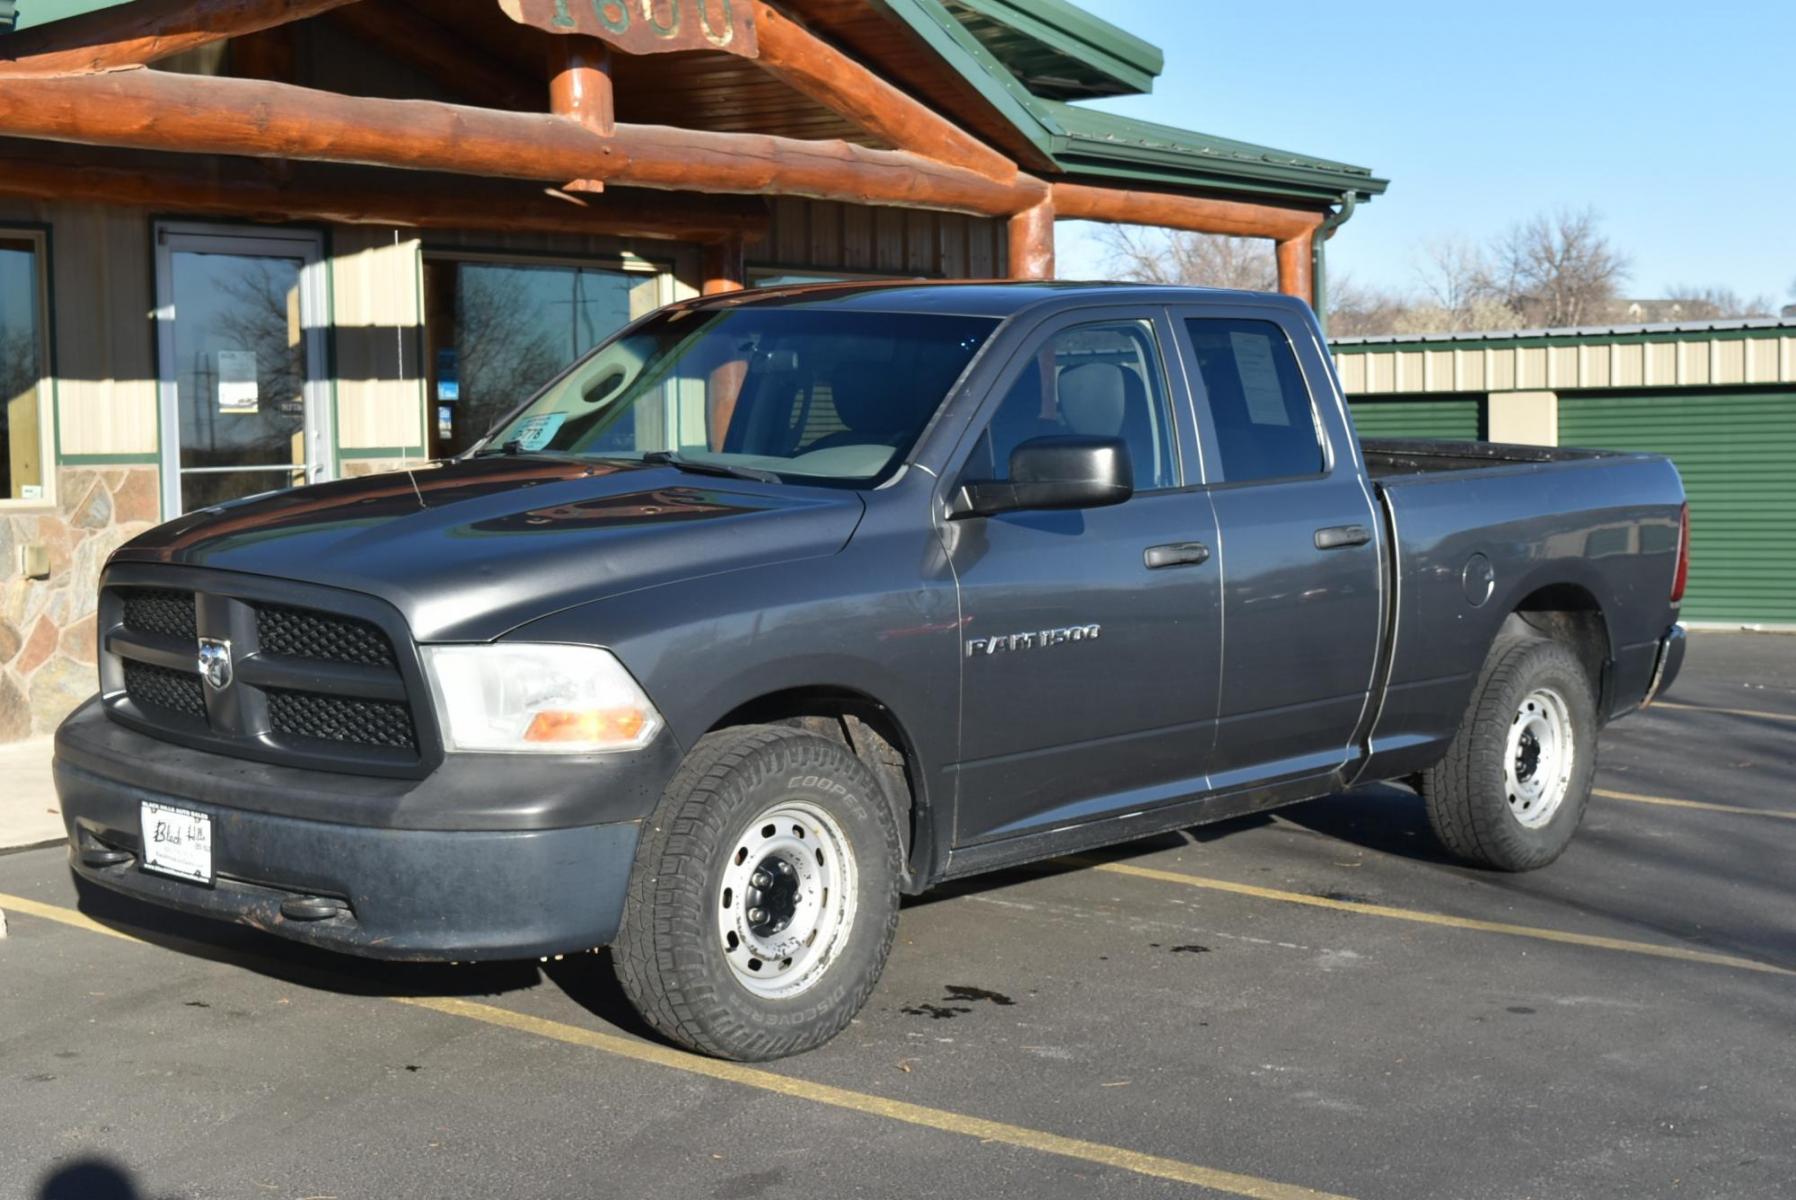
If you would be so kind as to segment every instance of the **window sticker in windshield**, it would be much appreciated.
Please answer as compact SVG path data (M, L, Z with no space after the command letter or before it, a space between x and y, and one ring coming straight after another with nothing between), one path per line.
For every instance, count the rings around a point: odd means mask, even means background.
M512 435L508 440L517 443L522 450L532 452L541 450L550 444L568 416L565 412L557 411L533 415L513 427Z

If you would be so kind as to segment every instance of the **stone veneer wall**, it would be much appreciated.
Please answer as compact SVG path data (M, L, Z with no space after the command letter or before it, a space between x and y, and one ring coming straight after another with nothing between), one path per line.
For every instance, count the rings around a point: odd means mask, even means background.
M97 690L95 614L99 574L112 550L159 521L158 472L155 466L61 467L57 481L58 504L52 509L0 510L0 743L50 733L68 712ZM36 542L48 546L50 573L44 580L25 579L20 572L19 548Z

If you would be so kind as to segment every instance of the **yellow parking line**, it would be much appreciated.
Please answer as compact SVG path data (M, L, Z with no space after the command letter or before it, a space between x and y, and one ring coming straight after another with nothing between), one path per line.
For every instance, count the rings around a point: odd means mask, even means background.
M124 940L135 941L144 940L125 932L106 926L79 912L65 907L51 905L8 894L0 894L0 910L21 913L91 932Z
M1789 722L1796 722L1796 714L1768 712L1768 711L1685 704L1660 700L1653 703L1652 708L1661 708L1681 711L1713 713Z
M394 1002L594 1050L613 1056L832 1107L969 1138L1020 1148L1257 1200L1350 1200L1340 1195L1034 1129L818 1083L736 1063L706 1058L654 1043L608 1034L477 1002L448 997L390 997ZM0 893L0 908L125 940L144 942L143 938L105 926L74 910Z
M1340 900L1123 863L1078 858L1060 860L1116 874L1282 902L1443 927L1502 934L1781 975L1796 975L1796 971L1746 958L1651 943L1566 932L1552 929L1481 920L1355 901Z
M1742 815L1748 815L1790 820L1796 820L1796 812L1761 809L1623 792L1600 788L1592 788L1592 794L1597 796L1645 804L1676 807Z
M656 1044L633 1040L453 997L398 998L400 1002L597 1050L612 1055L839 1108L976 1139L1037 1151L1236 1195L1271 1200L1343 1200L1331 1194L1098 1143L784 1076L773 1072L693 1055Z

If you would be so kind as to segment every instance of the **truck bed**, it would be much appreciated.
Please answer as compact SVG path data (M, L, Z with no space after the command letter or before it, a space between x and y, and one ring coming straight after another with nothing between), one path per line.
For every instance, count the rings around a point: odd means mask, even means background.
M1360 440L1368 472L1374 478L1441 472L1474 470L1514 464L1547 464L1593 460L1615 456L1607 451L1515 444L1418 439L1389 439L1365 438Z

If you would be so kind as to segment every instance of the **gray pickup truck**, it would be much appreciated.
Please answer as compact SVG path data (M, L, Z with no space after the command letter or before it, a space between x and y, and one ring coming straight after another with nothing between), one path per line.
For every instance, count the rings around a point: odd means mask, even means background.
M622 986L656 1030L701 1052L750 1060L814 1048L844 1028L875 986L893 939L902 897L954 878L1326 795L1372 780L1413 781L1446 848L1490 869L1529 870L1559 856L1584 814L1602 725L1650 702L1679 671L1687 515L1677 473L1664 458L1537 447L1359 440L1310 311L1279 296L1081 284L854 284L768 290L678 303L631 325L551 382L463 459L250 498L169 521L116 552L99 594L100 692L59 729L55 770L76 872L92 885L351 954L436 961L541 956L608 945Z

